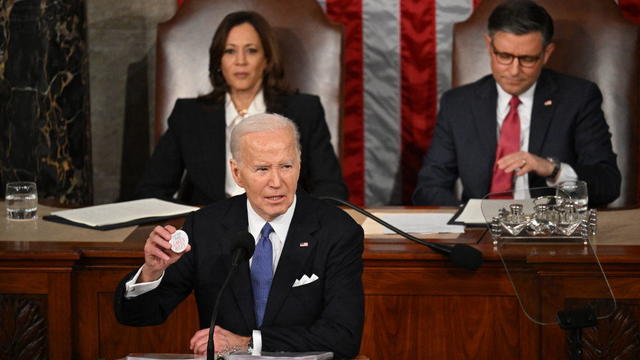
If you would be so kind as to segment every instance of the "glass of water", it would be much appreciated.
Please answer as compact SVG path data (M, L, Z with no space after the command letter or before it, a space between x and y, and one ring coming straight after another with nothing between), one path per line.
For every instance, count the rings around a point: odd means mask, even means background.
M36 182L10 182L6 184L5 201L7 218L11 220L28 220L35 219L36 217L38 201Z
M557 191L558 196L566 198L570 198L575 205L577 211L581 213L588 210L588 195L587 182L579 180L572 181L564 181L558 184Z

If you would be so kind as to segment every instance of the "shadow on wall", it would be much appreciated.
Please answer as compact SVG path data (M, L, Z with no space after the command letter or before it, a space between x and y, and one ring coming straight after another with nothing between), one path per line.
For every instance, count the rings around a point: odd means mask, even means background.
M123 130L120 187L118 201L124 201L133 199L137 184L143 173L146 163L149 158L150 139L149 120L150 116L149 111L148 70L148 55L140 60L129 65L127 72L125 95L125 108Z

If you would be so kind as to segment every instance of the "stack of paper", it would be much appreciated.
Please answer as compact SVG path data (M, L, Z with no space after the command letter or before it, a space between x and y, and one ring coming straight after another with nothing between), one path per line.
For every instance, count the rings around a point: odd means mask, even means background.
M163 220L183 216L193 211L198 210L198 207L182 205L157 199L150 198L138 200L73 209L52 212L51 214L43 217L44 220L57 222L100 230L108 230L116 228Z

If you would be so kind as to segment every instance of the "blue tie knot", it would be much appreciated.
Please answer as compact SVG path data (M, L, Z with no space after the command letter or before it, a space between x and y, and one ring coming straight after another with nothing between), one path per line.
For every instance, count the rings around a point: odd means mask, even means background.
M263 227L260 233L260 241L263 237L264 238L268 239L270 234L270 233L274 231L270 224L267 221Z

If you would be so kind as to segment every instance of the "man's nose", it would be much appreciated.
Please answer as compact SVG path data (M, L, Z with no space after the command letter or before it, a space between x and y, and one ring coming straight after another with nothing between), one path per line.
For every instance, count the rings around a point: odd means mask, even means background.
M279 171L276 170L271 173L270 181L269 185L272 187L277 188L281 186L282 180Z
M515 76L519 74L521 72L521 68L520 61L516 56L511 63L512 64L508 65L508 71L510 75Z

